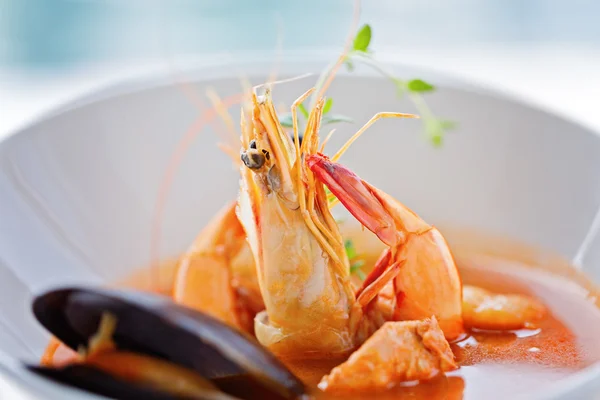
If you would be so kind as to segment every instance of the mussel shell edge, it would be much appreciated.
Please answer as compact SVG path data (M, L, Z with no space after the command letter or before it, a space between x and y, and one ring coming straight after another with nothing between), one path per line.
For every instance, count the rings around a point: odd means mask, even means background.
M170 395L150 389L139 387L120 380L114 379L111 375L89 366L75 364L60 369L27 365L28 370L58 383L70 386L117 400L136 400L140 399L153 400L181 400Z
M64 343L73 349L87 345L88 338L96 333L102 314L108 311L117 318L117 327L113 339L119 348L165 359L193 370L208 379L247 374L261 374L261 380L288 399L305 394L305 386L276 357L246 335L207 315L174 303L168 298L152 294L132 291L90 288L65 288L48 292L37 297L33 304L33 311L38 321Z

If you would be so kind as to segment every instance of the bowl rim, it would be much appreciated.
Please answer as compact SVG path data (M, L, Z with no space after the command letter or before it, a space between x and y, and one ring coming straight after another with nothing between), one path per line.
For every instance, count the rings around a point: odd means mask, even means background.
M190 59L185 67L178 69L177 74L161 71L153 71L138 73L134 76L117 78L100 84L92 89L86 89L81 93L47 111L41 113L22 125L6 133L0 140L0 149L16 138L26 135L29 130L46 122L57 116L94 104L122 96L159 88L169 87L182 82L199 82L230 78L241 71L249 75L264 75L273 64L269 55L273 53L240 52L235 54L206 54L200 59ZM600 133L593 128L564 115L560 115L541 106L492 86L474 82L434 69L398 62L394 58L383 55L378 58L394 72L408 73L417 72L419 77L435 82L439 86L465 91L474 95L489 96L561 120L585 132L600 138ZM554 382L534 396L540 399L552 399L567 398L575 393L585 394L600 389L600 362L596 362L566 377ZM53 388L54 383L38 381L32 386L30 379L36 379L22 373L22 368L15 359L3 354L0 349L0 389L4 386L13 389L25 399L34 398L33 395L41 395L44 388ZM281 60L278 69L288 75L295 76L310 71L314 71L314 78L332 59L331 54L337 54L337 51L324 50L316 51L295 50L283 52L280 56ZM362 68L358 68L351 73L340 69L340 76L370 77L374 79L385 79L378 73ZM61 398L68 399L82 398L82 392L78 390L61 393ZM86 393L90 399L105 398ZM533 394L529 393L525 397L530 399Z
M252 70L252 74L263 75L273 67L274 62L269 60L277 59L279 71L286 70L285 75L298 76L309 71L311 76L317 77L321 70L332 61L332 54L337 55L339 50L334 48L307 50L300 49L284 51L279 54L269 51L258 52L254 51L206 54L201 57L192 56L183 59L181 66L166 72L164 67L153 66L131 73L125 73L86 88L70 98L34 116L28 121L4 133L0 140L0 146L9 139L24 133L34 127L64 113L120 96L161 88L184 82L198 82L230 78L233 72L239 76L246 76L248 67ZM392 71L402 74L413 73L417 76L433 82L438 86L460 90L476 95L487 96L559 119L582 130L600 137L600 130L581 121L568 114L561 114L542 105L505 90L501 87L494 85L467 79L439 69L399 61L393 53L378 54L378 59ZM352 73L340 68L338 76L352 76L384 79L381 74L359 65Z

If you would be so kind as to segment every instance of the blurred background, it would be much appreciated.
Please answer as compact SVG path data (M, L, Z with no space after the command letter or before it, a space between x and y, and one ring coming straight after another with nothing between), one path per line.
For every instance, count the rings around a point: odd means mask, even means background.
M282 32L284 51L314 50L332 51L332 58L339 51L347 34L352 13L352 0L301 0L295 1L253 0L0 0L0 135L13 131L41 113L95 88L145 73L168 73L197 65L220 54L253 53L273 57L278 32ZM441 71L498 89L575 119L600 130L600 114L595 111L600 97L600 0L368 0L363 2L361 22L369 22L375 30L371 48L390 59Z

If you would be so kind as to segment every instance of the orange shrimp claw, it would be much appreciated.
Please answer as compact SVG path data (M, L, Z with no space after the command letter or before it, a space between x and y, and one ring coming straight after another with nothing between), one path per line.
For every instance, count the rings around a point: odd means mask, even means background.
M396 246L402 239L395 227L394 219L377 200L358 176L348 169L330 160L327 156L320 153L306 156L306 164L320 181L325 184L351 214L362 224L377 235L381 241L391 247Z
M389 246L388 254L382 255L374 270L365 283L364 288L383 289L383 285L370 286L378 279L387 278L394 273L393 283L396 302L392 320L418 320L435 315L448 339L454 339L464 331L461 313L462 285L458 271L451 253L445 240L438 230L424 221L415 213L389 195L364 181L346 167L332 161L320 154L307 156L307 165L318 179L325 184L355 218L363 225L378 236L380 240ZM373 293L367 293L365 300L372 300Z
M389 249L386 249L371 272L366 278L362 285L358 290L356 294L358 303L364 308L377 296L379 292L399 274L401 266L405 263L403 261L399 262L391 263L392 255Z

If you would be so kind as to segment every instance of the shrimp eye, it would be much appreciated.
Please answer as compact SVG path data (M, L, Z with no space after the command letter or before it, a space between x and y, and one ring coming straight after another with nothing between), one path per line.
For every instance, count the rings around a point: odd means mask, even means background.
M264 164L266 160L266 156L257 150L251 148L241 154L241 159L245 165L247 167L251 169L260 169Z
M301 133L298 138L299 140L299 141L298 145L301 146L302 144L303 136ZM292 134L292 140L295 144L295 138Z
M257 147L256 140L252 140L249 144L249 148L252 149L257 149Z

